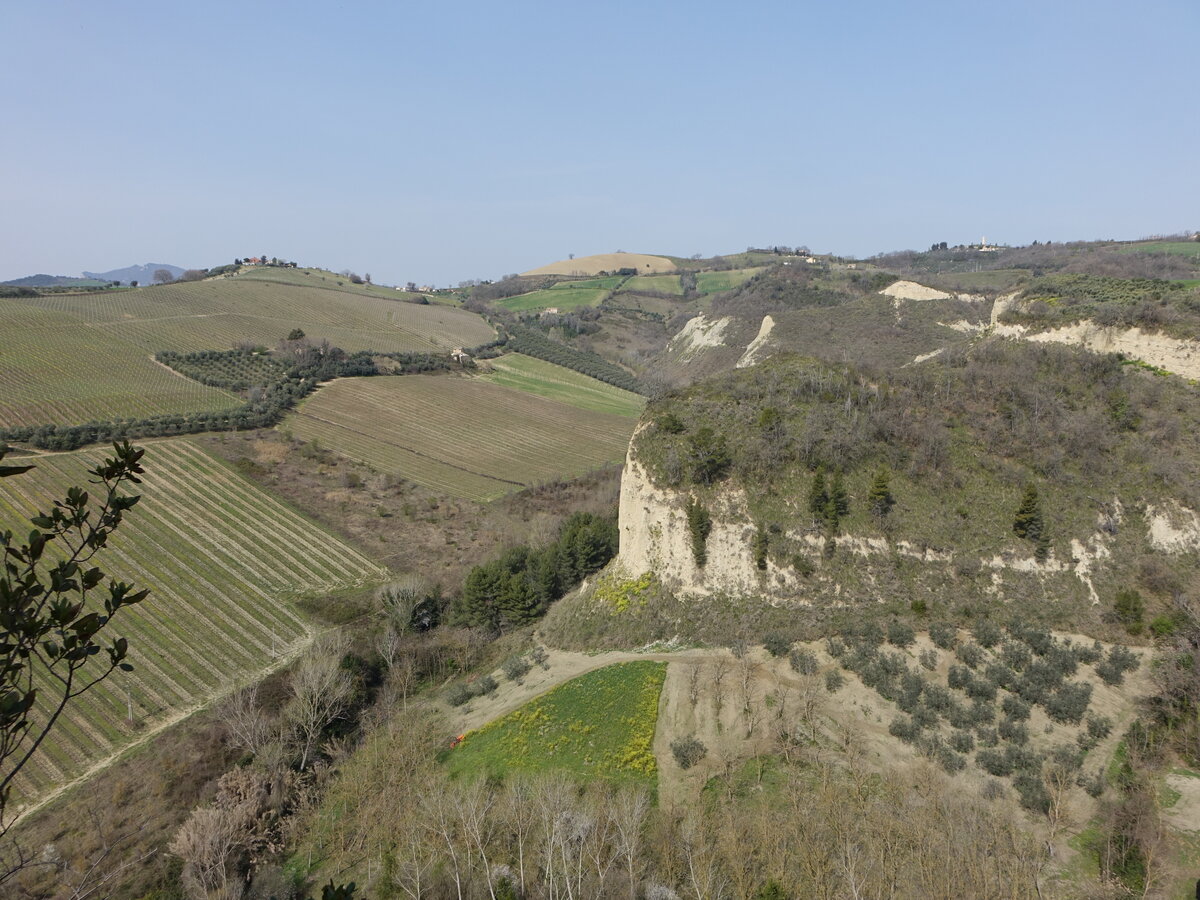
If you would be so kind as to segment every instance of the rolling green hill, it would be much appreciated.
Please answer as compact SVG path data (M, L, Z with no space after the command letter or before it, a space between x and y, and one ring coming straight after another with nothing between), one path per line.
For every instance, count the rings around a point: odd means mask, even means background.
M326 340L346 350L441 351L488 342L495 333L482 318L465 310L404 301L385 289L338 286L334 275L297 275L297 270L269 269L234 277L100 294L64 294L32 298L13 298L0 302L0 327L5 337L0 352L0 425L73 424L96 420L225 409L238 405L233 396L191 383L152 361L155 351L226 350L238 343L273 347L295 327L316 341Z

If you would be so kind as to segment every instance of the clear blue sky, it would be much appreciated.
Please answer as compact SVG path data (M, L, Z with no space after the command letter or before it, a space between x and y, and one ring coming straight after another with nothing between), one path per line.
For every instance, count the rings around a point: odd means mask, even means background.
M150 261L204 267L263 252L310 264L371 272L377 281L451 282L524 270L561 257L617 250L708 255L773 242L860 255L947 242L1124 238L1200 227L1200 118L1196 102L1200 7L1196 0L956 2L571 3L567 2L215 2L12 0L0 6L5 62L0 91L0 280L38 272L68 275Z

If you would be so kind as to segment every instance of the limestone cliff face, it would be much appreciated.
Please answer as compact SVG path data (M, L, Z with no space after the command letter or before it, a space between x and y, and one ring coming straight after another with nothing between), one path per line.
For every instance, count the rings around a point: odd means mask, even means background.
M619 517L620 546L617 564L631 575L653 572L666 587L682 595L756 597L774 605L805 606L891 596L879 580L900 558L915 563L936 583L958 582L960 565L956 548L935 549L897 540L842 534L836 538L837 558L850 561L858 583L855 587L835 576L822 556L824 537L814 528L787 530L784 536L805 552L817 570L807 577L768 558L765 570L757 567L752 547L756 529L741 489L729 486L704 501L713 523L706 545L707 561L702 569L695 564L685 509L693 496L686 490L657 486L633 452L632 445L622 477ZM1030 551L1007 549L979 557L977 549L964 553L982 573L982 595L1003 599L1011 586L1022 581L1068 589L1094 604L1102 602L1094 581L1113 563L1112 511L1121 519L1122 504L1114 497L1109 511L1099 514L1095 532L1071 538L1069 559L1053 554L1039 562ZM1172 555L1200 552L1200 514L1173 503L1157 507L1145 503L1144 522L1128 521L1154 549Z
M722 594L736 595L764 594L769 600L773 595L791 593L795 588L795 576L769 563L766 571L758 570L753 557L752 540L755 530L748 517L744 497L734 491L723 494L717 506L710 506L712 529L707 542L707 561L703 570L695 564L685 510L689 497L686 493L663 489L654 485L645 469L631 454L623 473L620 498L620 564L631 573L654 572L665 585L680 592L699 595Z

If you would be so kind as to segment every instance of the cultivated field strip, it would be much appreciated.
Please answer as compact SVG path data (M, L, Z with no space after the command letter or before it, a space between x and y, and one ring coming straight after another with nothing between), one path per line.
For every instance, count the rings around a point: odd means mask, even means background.
M139 729L202 702L261 671L309 637L310 629L290 602L300 596L335 591L382 580L387 571L249 483L184 439L147 443L145 481L137 490L143 497L97 560L110 576L152 589L146 603L121 612L116 633L129 637L134 673L105 681L68 708L52 736L25 771L19 790L23 798L33 798L135 739ZM69 485L85 483L85 471L102 453L94 451L39 457L35 471L0 482L0 525L22 533L29 527L21 522L38 509L43 509ZM136 726L127 722L131 706Z
M33 298L12 298L0 303L0 333L5 337L0 352L0 427L36 424L74 425L94 421L236 408L242 402L231 394L189 380L154 362L151 355L163 349L184 352L228 349L243 341L271 347L297 326L315 340L325 339L349 351L444 351L486 343L496 336L484 319L468 311L436 304L426 305L334 289L238 278L107 293L57 294Z
M107 331L114 331L151 352L162 350L226 349L236 341L247 340L273 346L292 329L300 326L311 338L325 338L347 350L374 349L385 351L451 349L456 346L472 346L490 340L495 334L483 319L468 311L436 305L425 305L317 286L293 285L245 277L172 285L112 294L86 295L59 295L18 301L65 313Z
M5 337L0 352L0 427L43 423L74 424L103 419L149 416L175 412L184 413L233 408L241 402L231 394L178 376L152 360L149 353L115 333L97 333L68 314L42 309L20 308L7 301L0 303L0 333Z
M622 459L636 420L628 416L589 410L475 378L435 376L406 376L389 378L341 379L323 387L287 419L287 426L298 438L313 440L373 466L449 494L487 501L522 487L576 475Z
M492 383L524 391L584 409L633 417L640 417L646 401L644 397L608 384L586 375L543 360L517 353L511 353L489 361L490 371L483 377Z

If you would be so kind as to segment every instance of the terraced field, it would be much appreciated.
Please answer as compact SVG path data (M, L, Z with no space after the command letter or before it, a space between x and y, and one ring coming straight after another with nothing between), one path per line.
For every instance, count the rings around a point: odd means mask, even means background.
M243 402L229 393L193 382L156 363L144 349L115 332L98 331L82 324L77 318L66 312L4 300L0 307L0 427L49 423L70 424L125 417L143 417L169 413L185 413L232 408ZM46 298L52 304L61 298Z
M549 362L520 354L507 354L489 362L491 371L482 377L492 383L524 391L583 409L637 418L646 404L645 398Z
M556 287L498 300L496 304L512 311L523 311L554 308L564 311L599 304L610 291L604 288Z
M760 267L708 272L701 272L696 275L697 285L697 290L702 294L714 293L729 290L740 285L764 269Z
M338 380L322 387L283 423L298 438L314 441L381 470L448 494L484 502L521 488L579 474L622 459L636 421L630 415L591 411L478 378L450 376L404 376ZM515 377L528 378L528 371Z
M84 771L88 765L119 751L143 729L189 708L269 667L308 639L309 627L293 608L292 600L303 595L324 594L385 579L385 570L251 484L183 439L147 443L142 499L96 562L110 575L153 590L149 600L122 613L116 633L129 637L133 674L111 678L75 702L23 773L19 792L26 800ZM16 529L35 509L43 509L69 485L84 483L86 470L102 455L98 450L37 458L37 469L0 483L0 527ZM126 721L130 702L137 728Z
M6 339L0 350L0 426L49 423L66 425L95 420L220 409L239 405L231 395L192 383L154 363L149 357L158 350L192 351L229 348L243 340L272 347L294 327L348 350L431 351L481 344L494 338L494 332L482 318L464 310L437 305L421 305L365 292L278 282L252 275L102 294L64 294L34 298L17 298L0 301L0 331Z

